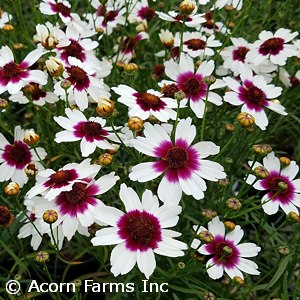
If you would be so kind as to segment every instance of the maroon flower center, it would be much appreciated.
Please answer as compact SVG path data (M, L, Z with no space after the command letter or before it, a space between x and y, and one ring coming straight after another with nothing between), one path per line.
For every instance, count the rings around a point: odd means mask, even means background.
M31 158L32 156L29 150L29 146L21 141L16 141L14 144L6 146L3 154L3 158L7 161L8 164L12 166L16 166L17 169L23 169L25 166L31 162Z
M175 98L174 95L175 93L179 91L179 90L176 84L172 83L173 84L164 85L162 88L161 92L163 93L164 97Z
M71 56L76 58L80 60L81 60L82 50L82 48L77 41L71 41L70 45L65 48L65 52L66 52L68 56Z
M7 63L9 64L4 65L2 70L3 72L3 77L10 79L13 78L17 77L19 74L23 72L23 69L17 64L13 62Z
M148 93L143 93L140 97L141 101L149 107L151 108L151 107L155 106L161 101L159 97L155 95Z
M188 49L195 50L201 50L205 49L206 43L206 42L200 39L191 39L189 40L184 42L185 45L187 45Z
M147 19L145 20L149 21L155 17L155 10L150 8L151 7L143 7L139 10L138 15L138 16L142 18L143 19Z
M198 79L194 78L195 77L191 77L184 81L182 85L182 89L184 93L193 95L198 93L196 92L200 91L199 90L201 86L201 85Z
M186 167L188 163L189 159L189 156L187 150L181 147L175 146L171 148L170 148L167 153L166 158L165 158L170 168L176 169Z
M274 55L278 54L282 49L283 51L284 40L281 38L271 38L267 40L260 46L259 51L260 53L264 55L268 55L269 54Z
M269 182L269 188L274 194L278 193L279 195L283 195L287 193L289 191L288 186L289 186L288 182L286 182L283 178L279 177L273 177ZM281 182L286 184L287 186L287 188L286 189L282 189L279 187L279 183L281 183Z
M65 183L71 180L72 180L72 171L70 170L60 170L50 176L50 180L51 180L53 184L58 184Z
M235 51L234 49L232 56L233 54L233 60L237 60L243 62L245 61L246 54L248 53L249 49L249 48L241 46L242 47L238 47Z
M253 86L244 89L246 90L245 95L248 101L252 102L254 104L262 105L265 100L266 100L264 92L260 89L254 86Z
M9 223L11 218L11 214L7 207L5 206L0 206L0 225L5 225Z
M160 224L158 219L148 212L144 211L133 210L122 216L119 221L117 225L119 229L118 233L120 237L126 240L126 247L133 251L139 250L144 251L150 248L153 249L157 248L158 242L162 240L161 233L161 229Z
M46 92L40 89L39 84L31 82L30 85L33 86L33 91L31 93L32 100L37 101L42 98L46 97Z
M86 190L87 184L85 183L77 182L73 184L72 189L72 190L64 192L61 193L67 202L74 205L75 204L81 203L85 201L86 197Z
M70 16L71 12L70 8L69 8L65 5L62 3L57 3L55 6L58 13L60 13L65 17L66 17Z
M87 88L89 84L89 79L86 72L82 69L79 67L76 66L66 67L68 74L69 72L70 77L67 78L70 82L80 88Z
M184 20L184 16L180 14L178 14L175 18L174 16L175 21L179 22ZM191 20L192 22L192 18L190 17L186 17L186 21L190 22Z
M234 254L233 249L232 249L230 244L225 241L221 242L218 242L214 247L215 255L217 256L218 260L224 259L225 261L228 260L230 261L232 258Z
M91 121L86 121L83 126L83 130L86 135L93 136L101 135L103 131L102 128L102 127L99 123Z
M138 41L136 38L132 37L127 37L122 43L121 47L121 51L124 52L132 52L136 46Z

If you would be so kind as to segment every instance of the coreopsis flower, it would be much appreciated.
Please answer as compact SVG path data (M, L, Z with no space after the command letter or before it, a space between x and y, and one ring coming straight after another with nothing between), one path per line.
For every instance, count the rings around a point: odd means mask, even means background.
M124 63L128 63L135 55L135 50L137 46L138 43L142 40L149 39L149 34L145 32L140 32L135 36L130 36L126 37L121 41L120 42L121 46L119 50L119 44L115 45L114 50L115 52L120 51L113 59L114 60L118 59L117 60L122 62Z
M62 248L64 238L61 225L56 227L52 235L50 225L45 222L41 216L37 217L34 212L34 208L35 202L41 202L45 200L41 197L36 197L32 200L25 199L24 202L27 208L26 216L25 213L20 214L20 222L23 222L23 226L20 229L17 237L20 239L26 238L31 236L30 244L33 250L37 250L42 242L44 233L50 238L52 245L57 245L59 250Z
M36 177L36 182L35 186L30 189L27 193L28 200L40 194L46 199L50 201L54 199L62 192L71 190L73 184L76 180L80 180L82 178L94 178L98 173L101 167L93 163L91 166L91 159L86 159L80 163L70 163L66 165L62 168L57 171L51 169L47 169L39 172Z
M132 2L129 9L130 13L128 17L129 22L131 23L142 22L146 22L151 20L155 18L156 17L156 13L154 9L150 7L147 0L142 0L140 1Z
M46 157L46 153L43 148L39 147L32 149L23 141L25 134L24 130L22 130L20 126L16 126L14 132L14 141L12 144L6 139L2 133L0 133L0 183L11 179L12 181L17 183L21 187L28 182L28 178L25 172L25 169L28 164L33 163L40 169L43 169L42 165L39 163L40 159L42 160Z
M145 123L144 128L144 132L145 137L138 137L130 142L135 149L149 156L157 158L157 161L141 163L133 167L129 177L132 180L142 182L152 180L163 174L164 175L158 187L158 196L164 202L177 204L180 200L183 192L188 195L192 195L197 200L203 198L206 187L205 179L212 181L216 181L226 177L223 167L218 163L203 159L211 155L216 155L219 151L219 147L213 143L207 141L201 142L191 145L196 135L196 128L192 123L192 118L187 118L179 121L175 134L175 142L173 142L167 132L162 126Z
M218 88L226 86L223 81L219 79L214 83L209 86L204 82L204 78L211 75L214 69L214 61L203 61L194 73L194 63L192 58L186 54L181 54L179 64L173 61L169 61L165 62L165 72L167 76L173 80L176 84L179 90L182 90L185 94L185 100L183 100L184 105L189 99L191 108L198 118L202 118L204 113L206 94L207 96L207 101L213 103L218 106L222 104L222 98L217 94L210 91ZM173 81L168 83L174 83Z
M4 27L6 23L7 23L12 19L12 15L7 13L8 12L3 11L0 7L0 29Z
M62 230L63 236L70 240L77 231L82 234L88 235L88 226L92 225L98 219L100 211L104 205L102 201L97 198L106 192L114 186L119 178L113 171L111 173L103 176L96 180L94 179L94 175L91 177L80 178L73 181L69 189L61 192L52 201L48 201L42 198L37 200L33 197L35 214L37 218L42 217L45 211L50 210L55 210L58 214L58 218L56 222L52 224L54 232L57 226L62 226Z
M245 62L246 56L246 54L250 51L251 47L251 44L246 41L245 39L241 38L231 38L232 46L225 47L220 53L224 61L223 66L226 69L228 69L232 71L234 76L237 77L241 72L243 68L244 64L249 64Z
M263 165L257 162L254 164L253 168L262 167L268 171L269 175L265 178L254 183L255 179L255 176L251 174L248 177L246 182L249 184L254 184L253 187L258 190L267 192L262 198L262 207L265 213L269 215L274 214L279 210L279 206L287 214L292 211L299 214L297 207L300 207L300 179L295 179L296 175L298 174L299 168L295 161L291 161L288 167L282 167L279 159L275 155L273 151L263 158ZM252 161L248 163L252 166Z
M162 12L156 12L160 19L171 22L176 22L183 23L188 27L198 27L198 26L206 21L204 17L203 18L204 14L197 14L197 7L195 7L194 11L190 14L187 16L185 16L181 14L176 11L169 11L167 14Z
M124 6L124 1L119 0L115 1L111 0L106 1L104 5L102 2L101 4L99 0L92 0L91 5L96 9L96 13L87 15L87 19L89 20L91 26L96 28L97 30L101 29L104 34L109 35L112 33L113 29L119 25L125 25L125 17L126 9Z
M91 241L94 246L118 244L112 251L111 256L111 272L116 276L126 274L137 264L141 272L148 278L154 271L156 266L155 255L156 254L172 257L184 256L183 250L187 249L187 244L172 238L181 236L181 234L172 230L166 229L177 224L181 210L181 207L177 205L170 206L164 205L160 206L157 197L153 195L151 191L147 190L143 193L141 202L135 191L122 183L120 190L120 200L125 204L126 213L123 212L116 208L107 206L101 207L98 216L99 220L111 226L111 227L101 229L96 232L96 236Z
M81 141L80 146L81 152L83 157L86 157L95 152L96 148L97 147L101 149L113 149L113 146L106 140L112 138L113 138L115 142L115 136L110 132L111 128L105 128L106 120L99 117L90 117L88 120L83 113L76 109L72 110L68 108L65 111L67 117L54 117L54 119L59 125L65 129L62 131L57 133L55 139L56 143L66 142Z
M121 96L118 99L119 102L124 104L129 107L129 116L137 116L144 120L148 119L151 116L155 116L159 121L166 122L170 119L176 119L176 112L172 109L177 107L177 102L171 98L165 97L159 92L152 90L146 90L148 92L140 93L130 87L122 84L117 87L113 87L114 92Z
M295 45L290 43L298 34L298 32L292 32L288 29L280 28L274 34L269 31L262 31L259 35L259 40L253 43L252 48L246 55L246 61L253 63L254 65L258 65L268 60L270 60L273 64L282 66L286 64L286 59L293 56L297 56L297 49Z
M210 9L221 9L225 7L226 5L230 5L231 6L237 10L241 10L241 9L243 5L243 0L217 0L214 4L212 8Z
M244 280L243 272L253 275L260 275L257 264L248 259L245 258L257 256L261 249L260 247L253 243L240 243L243 236L244 232L239 225L236 225L233 230L226 233L225 230L225 225L220 221L218 215L208 223L208 229L202 226L193 225L193 228L198 236L202 232L208 232L213 236L213 240L205 244L201 244L200 240L196 239L193 240L191 247L197 250L200 254L213 256L207 262L206 267L209 277L213 279L218 279L222 277L225 272L232 279L236 276L238 276Z
M71 26L76 30L79 32L83 32L85 27L86 27L86 23L80 19L79 15L75 13L72 13L71 8L71 4L66 0L42 0L42 1L39 6L40 11L44 14L47 15L58 15L64 24Z
M11 49L7 46L3 46L0 50L0 95L6 91L12 94L18 93L27 83L34 82L43 85L47 84L47 79L45 73L39 70L29 70L28 68L36 62L45 52L41 49L37 49L30 52L20 64L16 63Z
M215 40L215 35L209 35L211 36L207 37L199 32L184 32L183 35L183 51L193 58L199 57L203 59L207 56L213 56L214 54L214 50L210 48L213 48L218 47L222 45L219 40ZM180 47L180 35L178 32L175 36L175 39L174 46Z
M36 35L34 35L34 40L36 43L40 43L46 50L53 49L55 48L59 41L60 37L64 34L62 30L60 29L58 25L54 26L49 22L44 23L46 24L37 24L36 27Z
M41 106L45 105L45 103L54 103L60 100L59 99L58 97L55 93L47 91L43 89L42 85L32 82L30 82L29 84L28 82L29 92L25 93L24 94L24 90L15 94L11 95L8 99L12 101L21 104L26 104L30 102L30 99L32 103L36 105Z
M89 95L97 102L99 95L110 98L110 94L106 90L102 79L95 78L96 71L90 64L86 62L82 62L74 57L69 57L69 66L65 66L65 71L63 74L63 78L71 82L71 87L67 91L69 97L69 101L74 101L78 106L80 110L85 110L88 106L89 101L87 96ZM55 90L54 91L58 96L62 96L62 99L65 95L65 90L61 86L61 80L54 85Z
M270 109L282 115L287 115L285 109L282 105L272 101L271 100L276 98L281 94L282 88L267 83L263 76L259 75L253 75L251 68L243 68L242 72L240 76L242 82L240 83L230 77L222 78L225 82L232 91L226 92L223 100L233 105L242 105L241 111L249 113L254 117L255 123L260 129L265 130L269 122L266 114L263 108L265 107Z

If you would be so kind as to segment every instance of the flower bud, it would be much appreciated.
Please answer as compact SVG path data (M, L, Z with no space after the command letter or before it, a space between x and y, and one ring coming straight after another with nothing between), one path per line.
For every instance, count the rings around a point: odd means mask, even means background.
M185 263L183 262L178 262L178 264L177 265L179 269L185 269Z
M17 274L14 276L14 280L19 281L22 279L22 275L21 274Z
M242 206L241 202L236 198L229 198L226 202L228 208L235 211L239 210Z
M234 131L235 128L233 124L225 124L225 127L226 131L230 132L230 133Z
M72 84L69 80L65 79L61 81L60 85L64 90L68 90L71 86Z
M237 276L234 276L233 281L239 285L244 285L244 281L241 277Z
M34 85L30 84L26 84L23 89L24 93L31 94L33 93L35 89Z
M224 179L219 179L218 182L219 185L223 187L225 187L229 185L230 183L228 179L229 178L222 178Z
M49 253L45 251L40 251L36 254L35 259L35 261L38 263L43 264L49 261Z
M234 222L230 221L225 221L224 224L226 229L230 231L234 230L236 226Z
M104 29L100 27L97 27L96 30L97 33L102 34L104 33Z
M194 259L199 262L204 262L205 260L205 256L203 255L201 255L197 252L195 252L191 254L191 257Z
M109 99L105 98L100 98L98 102L98 104L96 108L97 113L102 117L108 117L112 115L114 111L115 106L115 102Z
M205 76L203 79L203 80L207 85L211 85L215 83L216 82L216 78L212 75L208 75L210 76Z
M225 8L225 10L230 11L231 11L235 8L231 5L226 5Z
M172 48L174 44L174 38L172 32L171 32L168 30L161 29L159 35L160 40L164 47L168 48Z
M209 243L213 241L214 239L214 237L212 233L206 230L205 231L201 231L198 236L201 242L205 243Z
M4 193L9 196L14 196L18 194L20 190L20 189L19 185L15 182L10 182L9 184L4 187Z
M23 141L25 141L23 142L30 146L37 144L40 139L40 136L33 130L35 129L28 129L30 130L25 130L24 137Z
M6 206L0 206L0 226L7 227L13 223L14 221L14 216L12 214Z
M206 300L215 300L216 298L216 297L212 292L206 291L205 291L203 295L203 299Z
M124 70L126 73L132 75L130 74L135 74L138 70L138 65L134 63L128 63L130 64L126 64L124 67Z
M178 101L179 101L183 100L186 96L186 95L182 90L178 90L180 91L174 93L174 98Z
M36 175L38 172L38 170L35 164L33 163L31 163L27 165L25 169L25 172L28 177L32 177Z
M93 235L97 234L96 233L101 227L99 224L95 223L94 223L88 227L88 232Z
M281 181L278 183L278 187L283 190L286 190L288 188L288 184L283 181Z
M208 220L212 220L213 218L217 216L217 212L210 209L203 209L201 212L201 214L204 218Z
M300 222L300 218L298 214L296 212L292 211L287 215L287 220L292 223L298 223Z
M55 223L58 219L58 213L54 210L46 210L43 214L43 219L46 223L51 224Z
M20 50L24 48L24 44L20 43L15 43L14 45L13 43L13 48L16 50Z
M58 59L54 57L49 57L49 58L45 63L46 67L49 72L51 76L56 78L61 76L63 74L64 68L62 62Z
M143 121L140 117L134 116L133 116L129 118L128 123L128 128L131 130L137 132L135 131L140 131L142 130L144 126L144 122Z
M9 24L5 24L2 28L2 30L6 31L7 32L13 31L14 29L13 25Z
M136 30L138 33L143 32L147 32L148 29L147 22L143 22L139 23L136 27Z
M291 162L291 160L289 158L285 157L280 157L279 159L282 166L285 167L289 166Z
M107 166L111 165L112 161L113 161L113 157L112 155L108 153L103 153L105 154L100 155L98 159L98 164L100 164L102 166Z
M221 280L221 282L223 285L227 285L230 284L230 277L225 274Z
M80 288L82 285L82 280L78 279L76 279L72 282L74 283L76 288Z
M235 27L236 26L234 22L228 22L227 24L228 28L232 28L231 29Z
M250 114L246 112L242 112L238 114L237 119L237 120L242 127L245 128L249 127L253 125L255 121L254 117Z
M179 5L179 9L181 13L181 14L185 15L189 15L193 12L195 8L195 4L190 0L186 0L182 1Z
M252 151L256 154L262 155L263 156L267 155L267 154L272 152L272 147L270 145L266 144L257 144L252 146Z
M7 108L8 106L8 101L6 99L0 98L0 108L3 109Z
M290 254L290 249L288 247L284 246L279 246L278 248L278 252L283 255L287 255Z
M262 166L259 166L255 168L253 172L257 178L262 179L264 179L268 177L270 173L269 172L266 168Z

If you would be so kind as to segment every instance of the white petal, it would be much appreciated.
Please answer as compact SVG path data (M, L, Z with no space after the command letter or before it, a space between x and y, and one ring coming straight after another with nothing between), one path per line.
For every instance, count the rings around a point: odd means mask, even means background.
M91 241L94 246L105 245L109 245L118 244L124 241L124 240L120 238L117 232L118 232L118 229L114 227L109 227L111 228L104 228L96 232L96 237L92 238Z
M142 206L139 198L137 194L133 189L128 187L124 184L122 184L120 188L120 198L123 202L125 206L127 212L138 209L138 210L142 210Z
M142 273L144 273L146 278L148 279L149 277L154 271L156 267L156 264L154 252L151 250L147 250L149 251L142 252L138 251L137 254L137 262L138 266Z

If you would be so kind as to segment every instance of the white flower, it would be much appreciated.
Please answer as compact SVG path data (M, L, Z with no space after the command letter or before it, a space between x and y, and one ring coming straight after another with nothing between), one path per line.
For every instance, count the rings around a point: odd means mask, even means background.
M172 206L168 206L164 205L160 207L157 197L153 195L150 190L146 190L143 194L141 202L135 191L122 183L120 190L120 198L125 205L126 213L123 212L113 207L106 206L102 207L98 215L100 221L106 223L112 227L105 228L98 231L95 237L91 240L94 246L105 245L112 245L117 244L111 254L111 272L116 276L126 274L137 264L141 272L148 278L154 271L156 266L155 253L161 255L172 257L184 256L183 250L188 249L185 243L172 239L178 237L182 234L165 228L171 227L176 225L179 219L178 215L181 211L181 207L176 205Z
M197 250L201 255L209 255L214 256L208 260L206 266L209 277L213 279L218 279L222 277L225 271L232 279L237 276L243 279L244 277L242 273L243 272L253 275L259 275L258 267L256 263L244 258L245 257L252 257L257 256L261 249L260 247L253 243L245 243L239 244L244 234L244 232L239 225L236 225L234 230L227 233L225 233L225 227L217 216L208 223L208 229L200 226L199 230L197 225L192 226L198 236L201 231L207 231L213 235L213 239L212 242L202 245L198 239L193 240L191 247Z

